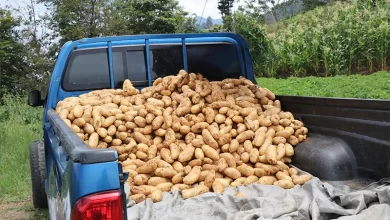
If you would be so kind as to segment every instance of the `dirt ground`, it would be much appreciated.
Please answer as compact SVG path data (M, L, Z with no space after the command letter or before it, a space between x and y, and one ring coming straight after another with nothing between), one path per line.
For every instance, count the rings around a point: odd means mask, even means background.
M32 202L28 197L26 200L22 201L0 201L0 220L40 220L49 219L47 210L43 210L35 209L32 204Z

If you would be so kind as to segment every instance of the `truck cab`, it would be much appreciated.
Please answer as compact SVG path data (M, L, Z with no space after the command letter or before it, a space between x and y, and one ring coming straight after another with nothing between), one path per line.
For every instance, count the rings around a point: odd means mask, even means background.
M33 201L35 207L43 208L48 207L51 219L126 219L126 196L124 192L124 183L127 177L118 161L118 153L113 149L90 149L61 119L55 111L58 102L68 97L75 96L98 89L121 88L125 79L130 79L134 86L139 89L152 85L156 78L176 74L181 68L189 72L202 73L209 81L243 76L256 84L249 48L244 39L233 33L214 33L210 34L176 34L121 36L83 39L65 44L59 53L52 75L46 99L42 100L39 91L32 91L29 95L29 105L34 106L44 106L43 126L44 134L43 140L31 142L30 149ZM277 96L283 105L283 109L293 112L296 118L302 120L311 132L307 141L297 146L293 162L297 167L307 171L321 179L339 184L346 184L362 186L384 177L390 176L390 136L386 134L390 127L390 102L377 100L335 99L324 98Z

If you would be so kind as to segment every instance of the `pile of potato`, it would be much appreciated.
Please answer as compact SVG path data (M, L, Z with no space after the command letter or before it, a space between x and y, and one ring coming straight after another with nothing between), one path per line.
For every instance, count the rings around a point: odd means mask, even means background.
M188 73L182 69L177 76L170 76L156 79L152 86L138 91L129 80L124 81L123 89L96 90L78 97L69 97L58 103L56 110L59 115L90 148L116 148L123 171L129 173L128 181L132 194L130 198L138 203L150 197L154 202L161 201L163 193L179 189L184 199L192 197L212 190L217 193L222 193L227 186L248 185L252 183L275 185L288 189L294 187L294 184L302 184L311 179L310 175L298 175L297 169L287 167L294 153L293 146L305 140L308 130L301 121L295 120L292 113L282 111L280 103L272 92L265 88L261 88L244 78L210 82L200 74Z

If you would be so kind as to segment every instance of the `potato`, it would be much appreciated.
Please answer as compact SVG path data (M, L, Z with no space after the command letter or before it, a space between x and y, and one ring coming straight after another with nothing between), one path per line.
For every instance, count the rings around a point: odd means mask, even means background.
M133 194L135 195L130 195L129 198L135 202L137 204L145 200L146 198L147 197L143 194Z
M250 139L254 136L254 132L252 130L249 130L245 131L238 135L236 138L239 143L241 143L245 142L245 141Z
M181 172L185 169L184 168L181 162L177 161L175 161L172 165L173 169L177 172Z
M154 161L149 161L147 162L143 165L139 167L136 169L137 173L142 174L149 174L153 172L157 169L157 163Z
M209 130L205 129L203 129L202 134L203 140L206 144L215 149L218 149L218 144L216 140L214 139Z
M192 161L188 162L188 164L190 167L201 166L202 164L202 160L198 159L193 159L195 160L190 160Z
M171 157L171 155L169 154L171 154L169 149L165 148L162 148L160 151L160 155L162 159L169 163L173 163L174 161Z
M237 170L240 172L242 176L246 176L246 177L254 175L254 170L251 166L244 164L243 164L239 166L238 165Z
M220 153L220 158L224 158L230 168L231 167L236 168L236 162L233 156L231 155L233 154L227 153L222 153L221 155Z
M272 143L276 145L281 144L287 143L286 142L286 138L282 137L275 137L272 139Z
M217 160L219 159L219 155L217 151L211 147L207 145L203 145L202 147L202 151L203 151L205 156L213 160Z
M305 174L298 176L297 177L295 173L294 176L292 174L293 178L292 179L294 184L297 184L302 185L306 182L312 179L312 176L308 174Z
M204 180L205 184L205 187L206 185L209 189L212 188L213 184L215 181L216 176L216 172L213 170L209 171L208 171L206 176Z
M160 202L162 200L163 196L163 192L161 190L157 189L158 190L154 190L150 196L150 198L151 198L153 202Z
M174 170L170 168L157 168L155 171L155 175L161 177L167 178L171 178L178 173Z
M157 146L155 145L151 145L148 149L147 154L148 156L148 160L150 160L156 157L157 155Z
M292 181L292 179L289 175L284 173L284 172L279 171L279 172L276 173L276 178L279 180L287 180Z
M172 189L170 188L174 185L170 182L164 182L166 183L161 183L154 187L158 188L157 189L162 191L163 192L168 192Z
M230 133L226 133L226 134L220 136L220 138L219 138L217 143L218 143L219 146L222 146L231 142L232 138L231 134Z
M99 137L98 133L95 132L93 133L89 136L88 145L91 148L96 148L98 144L99 138Z
M285 149L285 156L290 157L294 155L294 151L293 147L289 144L288 143L284 145Z
M243 184L246 186L248 186L250 184L257 182L259 179L257 176L253 175L249 176L245 179L245 180Z
M189 174L183 178L183 182L186 184L191 185L193 184L199 179L201 171L201 167L200 166L197 166L193 167Z
M268 185L272 185L278 180L273 176L264 176L260 177L258 182L259 184Z
M164 117L160 115L161 116L157 116L153 119L152 124L152 129L155 130L160 129L164 122Z
M256 175L258 177L266 176L270 175L270 172L267 172L265 169L261 168L255 168L253 169L254 171L254 175Z
M290 176L297 175L298 175L298 171L294 168L289 168L289 170L288 171Z
M175 184L175 185L171 187L171 192L175 191L173 190L177 190L181 191L185 189L189 189L192 187L186 184Z
M221 182L216 180L215 180L212 185L212 188L215 193L222 194L225 188Z
M288 143L292 145L297 145L299 142L298 138L294 136L290 136L287 140Z
M246 177L240 177L238 178L231 183L230 185L234 187L236 187L240 185L243 185L244 181L245 183Z
M209 126L210 125L206 122L199 122L195 124L191 127L191 132L196 133L194 134L202 133L203 130L208 128Z
M207 186L203 185L198 185L193 188L189 189L186 189L182 190L182 196L185 200L186 199L196 196L201 195L201 194L209 192L209 188Z
M178 173L172 177L172 183L175 184L182 183L183 181L183 173Z
M241 177L241 175L240 170L239 172L236 168L230 167L229 167L225 169L224 172L225 175L233 179L237 179L237 178Z
M217 123L212 123L212 124L208 126L208 131L209 129L210 133L215 140L218 140L220 136L220 133L219 128Z
M153 186L157 186L159 184L169 182L169 179L161 177L151 177L148 181L148 185Z
M191 160L194 154L195 150L195 148L191 145L187 145L182 152L180 152L178 159L178 161L182 162L186 162Z
M148 180L149 180L150 176L145 174L139 174L137 175L133 178L134 184L139 186L142 185L147 184Z
M279 180L274 182L273 185L275 185L281 187L285 189L290 189L294 187L294 183L291 180L285 179L281 180Z
M251 148L250 155L250 162L254 163L258 162L259 158L259 150L257 148L253 148L252 150Z
M232 153L237 151L239 147L239 143L237 139L232 139L232 141L230 143L229 148L229 152Z
M248 152L244 152L242 153L238 151L237 151L240 155L241 153L241 161L245 163L249 162L250 158L250 154Z
M268 162L268 163L272 164L276 164L277 162L277 153L276 146L274 145L269 145L267 148L265 155L266 159Z
M140 186L131 186L130 188L130 192L133 194L141 194L148 195L148 193L146 189Z
M202 160L204 159L204 153L202 149L198 148L196 148L195 151L195 158Z
M151 144L151 141L147 138L146 137L146 136L139 132L134 132L133 135L134 140L136 140L138 144L139 143L143 143L149 145Z

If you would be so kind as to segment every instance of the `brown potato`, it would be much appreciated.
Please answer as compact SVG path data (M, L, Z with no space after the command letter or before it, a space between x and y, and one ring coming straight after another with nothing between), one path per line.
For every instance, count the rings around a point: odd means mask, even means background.
M195 183L199 179L201 171L201 167L200 166L197 166L193 167L189 174L183 178L183 182L186 184L191 185Z
M261 184L268 185L272 185L278 180L273 176L262 176L261 178L260 176L258 183Z
M292 179L294 184L297 184L302 185L306 182L312 179L312 176L308 174L304 174L299 176L295 175L294 175Z
M213 148L207 145L203 145L202 148L202 150L205 156L213 160L217 160L219 159L219 155L217 151Z
M240 170L239 172L236 168L230 167L229 167L225 169L224 172L225 175L233 179L237 179L237 178L241 177L241 175Z
M281 187L285 189L290 189L294 187L294 183L290 180L286 179L283 179L281 180L276 181L272 184L280 187Z
M182 190L182 197L185 199L191 198L192 197L197 196L201 194L209 192L209 188L207 186L203 185L198 185L193 188L189 189L186 189Z

